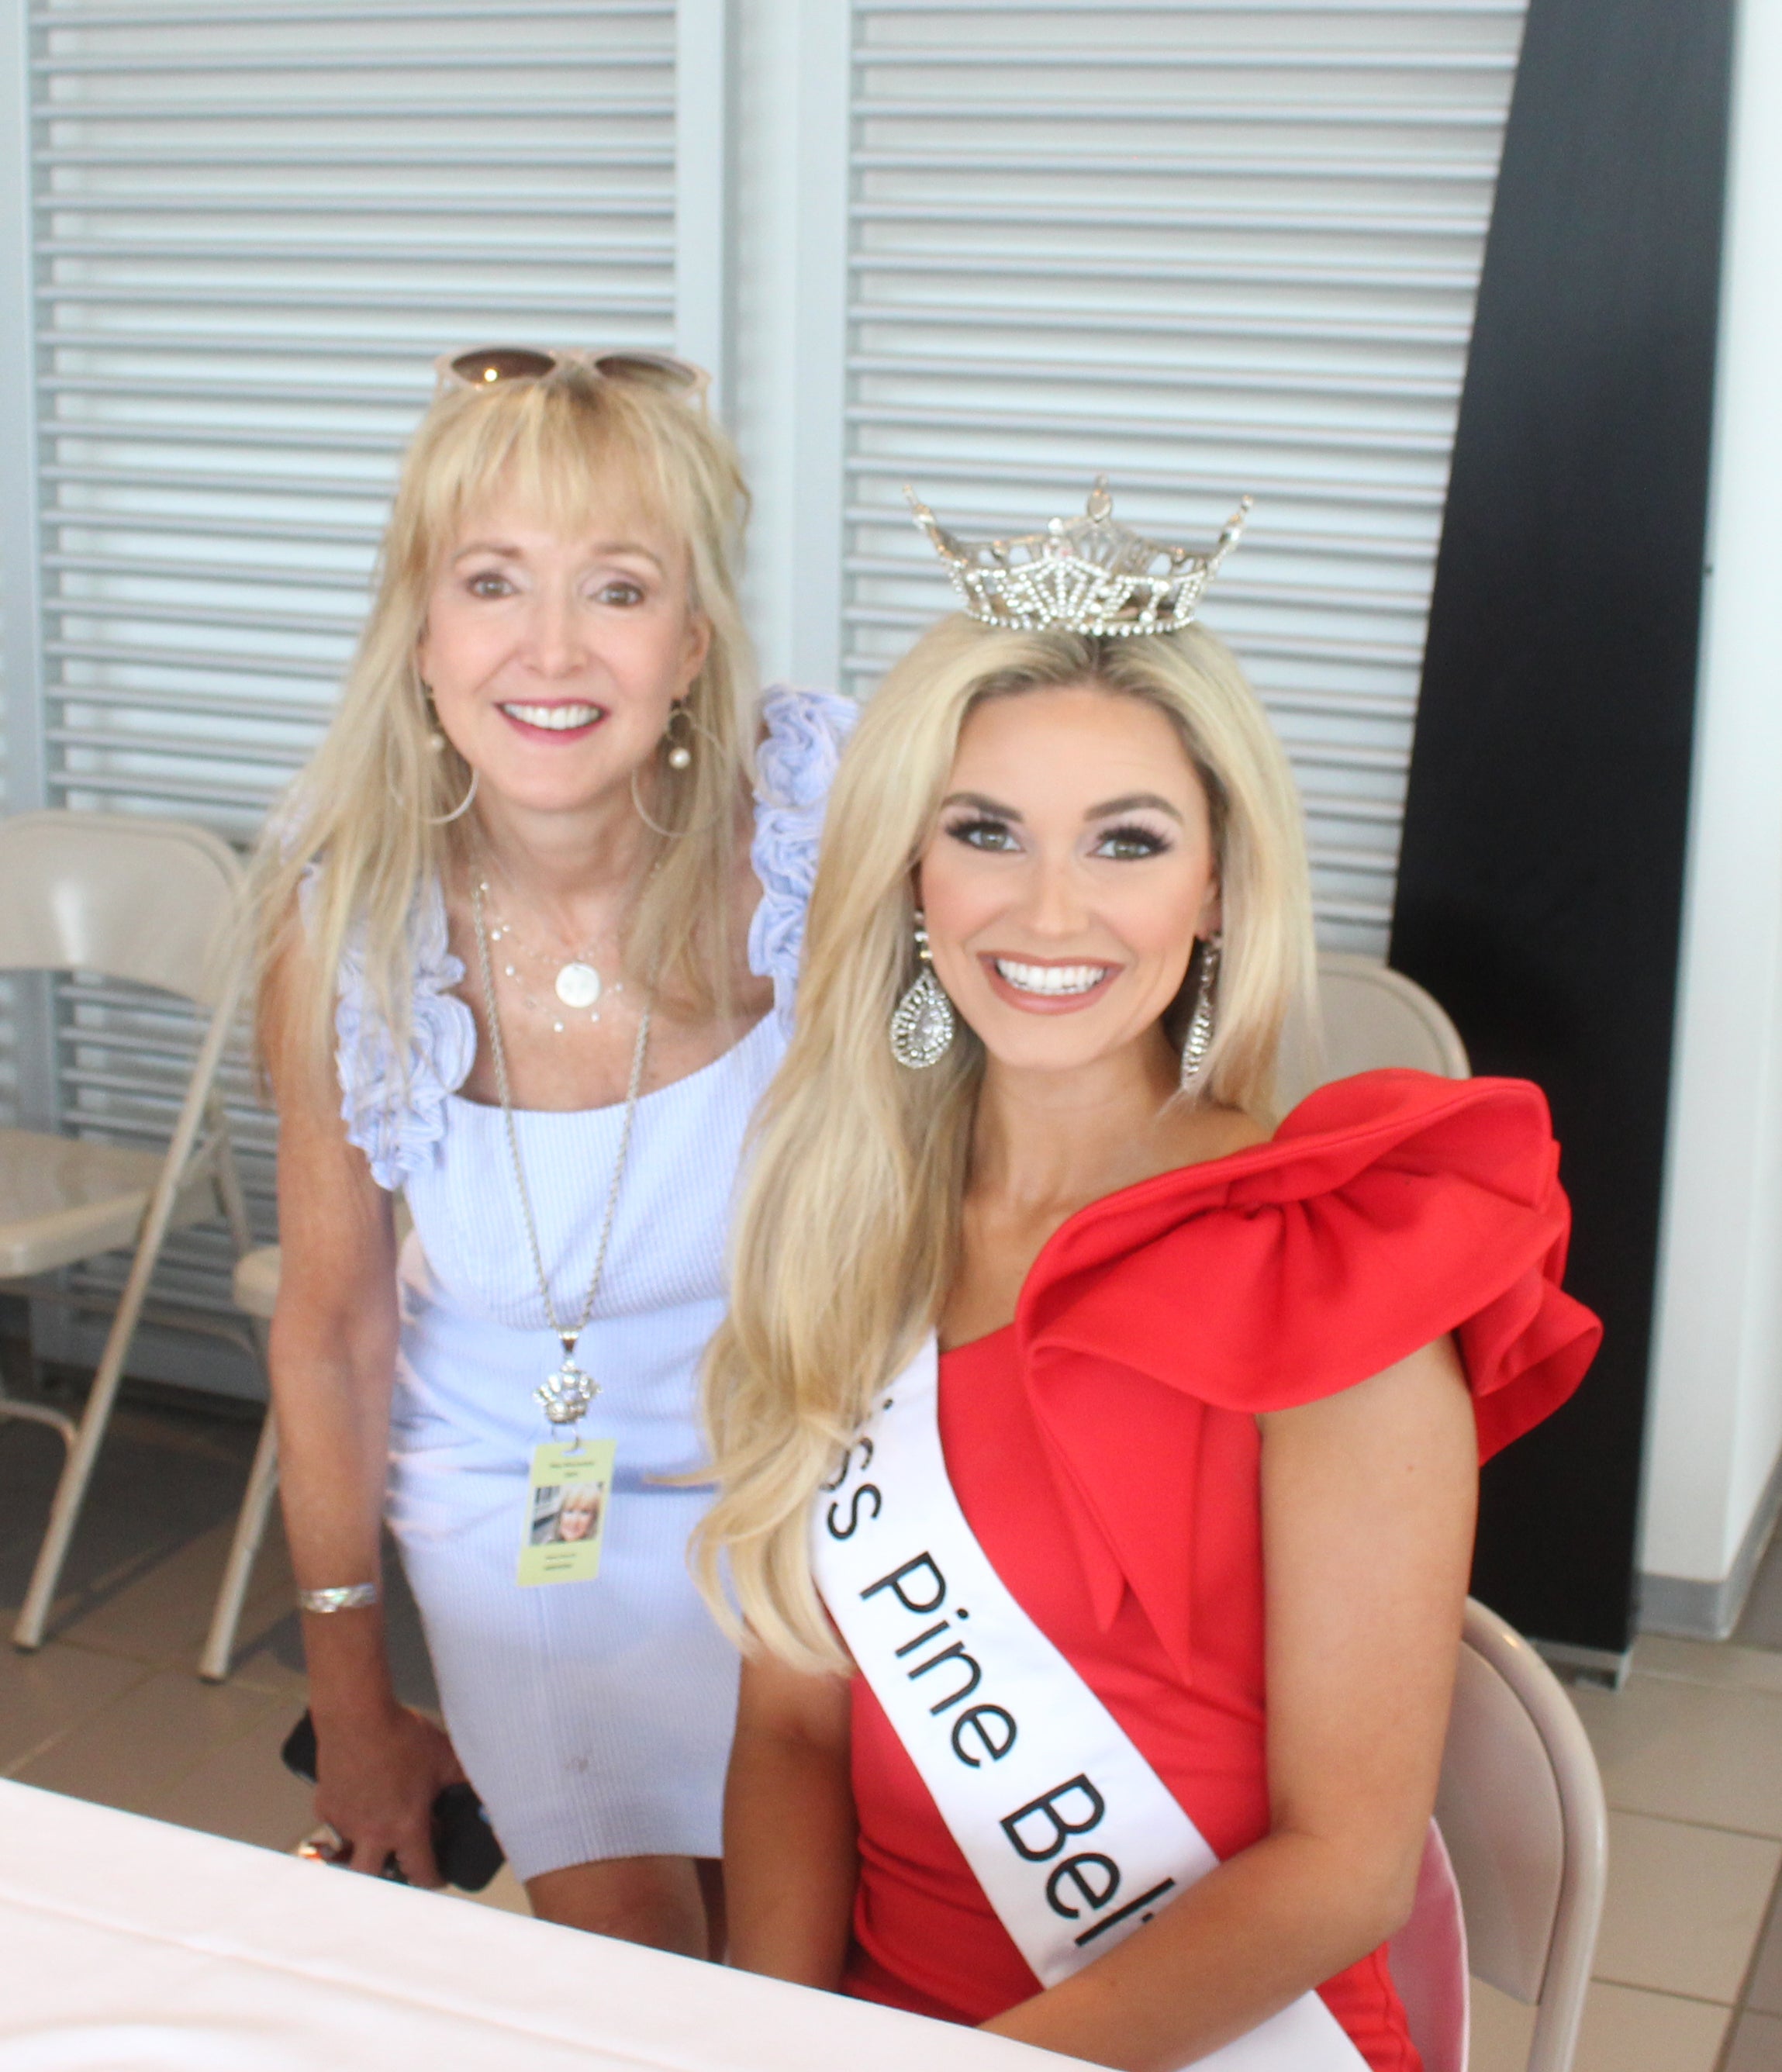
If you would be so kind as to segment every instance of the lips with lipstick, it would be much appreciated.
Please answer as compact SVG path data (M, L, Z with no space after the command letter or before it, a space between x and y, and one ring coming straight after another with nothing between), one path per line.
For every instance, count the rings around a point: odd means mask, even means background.
M1040 962L987 952L978 960L994 991L1002 999L1029 1012L1066 1013L1089 1004L1101 996L1123 968L1122 965L1074 961Z
M1110 967L1100 964L1039 965L999 957L994 960L998 975L1019 990L1052 996L1087 993L1109 975Z
M504 701L498 708L517 727L554 734L586 732L605 716L603 708L580 701L546 704Z

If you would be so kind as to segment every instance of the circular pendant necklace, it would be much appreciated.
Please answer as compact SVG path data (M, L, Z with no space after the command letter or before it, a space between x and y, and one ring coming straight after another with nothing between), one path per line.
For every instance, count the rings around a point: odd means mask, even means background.
M593 1007L601 997L603 985L598 968L591 963L578 958L562 965L557 973L554 989L558 999L573 1009Z
M528 989L528 980L513 959L516 956L551 974L551 991L560 1006L573 1012L587 1012L591 1022L599 1021L599 1004L607 993L616 995L623 990L623 981L606 982L595 960L595 943L564 959L560 952L542 952L529 944L506 916L492 911L488 916L488 933L491 944L502 946L502 973L517 985L524 1005L549 1021L555 1033L563 1034L567 1026L558 1008ZM485 868L478 871L474 890L484 897L494 890Z
M562 1345L562 1363L533 1390L534 1399L553 1427L574 1427L599 1393L599 1383L574 1362L575 1348L592 1315L599 1289L625 1168L648 1050L653 1007L653 985L641 1017L634 1048L621 1129L588 1288L578 1319L571 1325L560 1320L551 1293L519 1146L490 952L491 932L485 923L483 897L487 888L479 874L472 875L471 904L491 1050L513 1176L530 1253L548 1324Z

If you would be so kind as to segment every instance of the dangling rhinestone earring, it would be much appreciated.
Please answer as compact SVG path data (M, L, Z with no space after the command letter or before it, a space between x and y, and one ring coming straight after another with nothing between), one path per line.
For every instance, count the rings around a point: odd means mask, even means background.
M894 1059L909 1070L926 1070L938 1063L951 1046L957 1026L953 1004L935 976L924 914L919 909L915 915L915 946L922 969L899 1002L890 1023L889 1038Z
M1182 1050L1179 1086L1183 1094L1195 1093L1214 1034L1213 993L1220 960L1222 938L1216 934L1205 939L1201 945L1200 972L1195 1002Z

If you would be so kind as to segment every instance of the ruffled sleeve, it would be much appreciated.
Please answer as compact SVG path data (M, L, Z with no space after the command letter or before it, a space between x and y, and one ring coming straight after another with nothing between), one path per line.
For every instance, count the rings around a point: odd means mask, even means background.
M751 860L763 891L748 932L748 954L751 970L774 981L776 1011L785 1019L791 1013L828 796L844 744L858 715L852 701L829 693L779 689L769 692L763 702L766 734L757 750L756 816Z
M1396 1070L1366 1074L1319 1089L1291 1113L1268 1145L1125 1189L1071 1219L1043 1249L1024 1287L1015 1325L1023 1372L1084 1562L1099 1616L1110 1620L1128 1583L1137 1591L1164 1643L1186 1664L1191 1581L1179 1564L1159 1558L1155 1520L1181 1513L1209 1410L1252 1414L1298 1406L1360 1383L1447 1333L1455 1334L1473 1398L1481 1459L1549 1416L1578 1386L1601 1339L1596 1318L1561 1289L1570 1219L1544 1096L1527 1082L1489 1079L1458 1083Z
M464 965L449 949L445 905L435 883L418 898L409 927L414 964L410 1025L405 1057L376 1002L365 971L362 935L355 932L341 958L335 1022L342 1114L349 1141L365 1153L377 1185L393 1192L431 1164L446 1128L446 1100L465 1082L475 1059L475 1022L468 1006L450 991L464 980Z

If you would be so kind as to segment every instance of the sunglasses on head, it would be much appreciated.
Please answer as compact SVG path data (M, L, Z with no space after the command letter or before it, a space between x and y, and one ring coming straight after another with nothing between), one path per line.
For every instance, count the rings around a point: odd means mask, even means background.
M512 381L543 378L562 367L574 365L605 379L636 382L696 401L704 397L710 376L698 366L669 354L631 349L600 351L578 349L561 351L520 347L492 347L442 356L434 361L438 393L460 387L480 390Z

